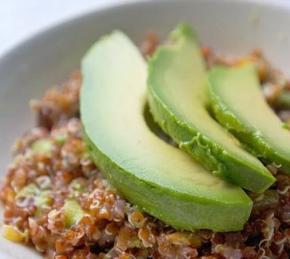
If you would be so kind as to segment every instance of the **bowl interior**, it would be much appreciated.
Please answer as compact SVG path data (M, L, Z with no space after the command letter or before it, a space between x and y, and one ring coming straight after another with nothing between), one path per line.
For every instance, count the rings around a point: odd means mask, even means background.
M146 31L155 31L162 38L179 22L183 21L191 23L197 32L202 42L226 54L236 55L246 53L253 48L257 47L262 49L270 61L287 74L290 75L290 52L290 31L288 27L290 23L290 5L285 2L269 1L264 2L234 1L201 1L152 1L123 5L103 10L92 12L63 23L40 34L25 42L11 51L0 60L0 130L1 134L0 143L0 172L3 177L10 155L10 147L16 137L19 136L33 125L33 116L29 110L28 103L30 99L39 97L48 86L60 82L66 78L70 72L78 68L82 56L88 47L101 35L116 29L124 30L136 43L140 43ZM33 258L30 250L0 239L0 258Z

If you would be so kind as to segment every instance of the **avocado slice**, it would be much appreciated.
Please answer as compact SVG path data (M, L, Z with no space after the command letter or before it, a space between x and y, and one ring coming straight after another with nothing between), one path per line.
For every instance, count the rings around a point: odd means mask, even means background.
M143 115L146 99L146 64L135 45L122 32L116 31L96 43L88 52L82 60L83 83L81 93L81 117L84 129L84 136L90 153L95 162L102 172L119 191L122 195L148 213L177 228L189 230L198 229L211 229L217 231L223 231L240 230L248 218L252 207L252 202L242 189L230 184L211 174L193 160L182 151L166 143L160 139L148 128Z
M75 199L67 199L64 204L63 209L65 220L65 226L68 228L72 227L73 225L78 224L80 220L84 217L85 213L79 204Z
M207 77L205 66L196 38L191 28L187 25L181 24L172 34L173 42L159 48L149 63L149 71L147 84L149 89L149 104L154 118L165 132L172 137L179 147L187 152L194 158L200 161L204 166L215 174L253 192L262 192L270 186L275 180L271 174L263 165L260 161L242 148L238 140L229 133L211 117L208 110Z
M217 119L234 134L249 146L255 155L264 159L268 162L274 162L277 166L281 166L286 171L290 172L290 134L289 130L285 128L284 124L272 110L264 98L262 93L256 71L253 65L249 64L241 67L228 68L219 66L215 67L211 70L209 75L210 85L210 94L212 102L212 107Z

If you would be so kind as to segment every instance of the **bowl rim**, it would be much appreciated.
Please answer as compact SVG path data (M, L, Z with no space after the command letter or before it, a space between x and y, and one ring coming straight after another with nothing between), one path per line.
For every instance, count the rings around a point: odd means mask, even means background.
M115 2L107 3L102 6L97 6L66 17L58 19L58 20L47 25L42 27L36 31L19 40L7 47L0 55L0 64L4 62L10 55L19 48L34 41L44 35L48 33L54 29L59 26L65 26L69 24L74 21L76 22L82 19L83 17L97 15L101 13L109 12L114 10L121 9L125 9L129 7L135 8L137 7L141 8L143 6L161 4L166 4L176 2L178 1L175 0L128 0L123 2ZM268 7L283 9L288 9L290 13L290 1L286 0L226 0L194 0L195 2L206 3L215 3L219 2L220 3L239 4L244 3L263 7L267 6ZM190 2L193 0L178 0L180 4Z

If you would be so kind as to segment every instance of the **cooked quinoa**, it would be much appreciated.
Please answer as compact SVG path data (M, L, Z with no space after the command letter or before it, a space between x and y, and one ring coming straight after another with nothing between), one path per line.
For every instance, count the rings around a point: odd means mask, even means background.
M13 160L9 167L1 188L0 197L4 205L4 236L13 241L33 246L47 258L66 259L117 258L121 259L138 258L192 258L213 259L217 258L240 259L268 258L287 259L290 254L290 176L285 174L272 164L267 166L278 180L265 194L249 194L255 202L250 219L241 232L217 233L206 230L191 232L178 231L141 211L121 197L118 193L103 177L88 155L82 136L82 129L79 117L79 92L81 84L81 74L76 72L62 85L49 89L41 99L32 101L31 105L37 117L37 125L16 141L13 151ZM281 73L272 68L257 49L243 58L225 58L216 54L209 48L203 46L202 50L209 67L213 64L220 63L233 66L248 62L254 62L257 66L264 93L268 101L286 123L290 120L290 106L281 108L278 101L282 92L290 90L290 84ZM155 34L150 33L140 48L145 56L151 55L159 41Z

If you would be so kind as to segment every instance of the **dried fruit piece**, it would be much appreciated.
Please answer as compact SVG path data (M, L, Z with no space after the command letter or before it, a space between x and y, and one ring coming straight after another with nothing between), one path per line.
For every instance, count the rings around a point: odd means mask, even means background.
M16 242L23 242L27 239L28 233L26 232L21 232L20 230L13 226L9 225L3 225L3 237L11 241Z

